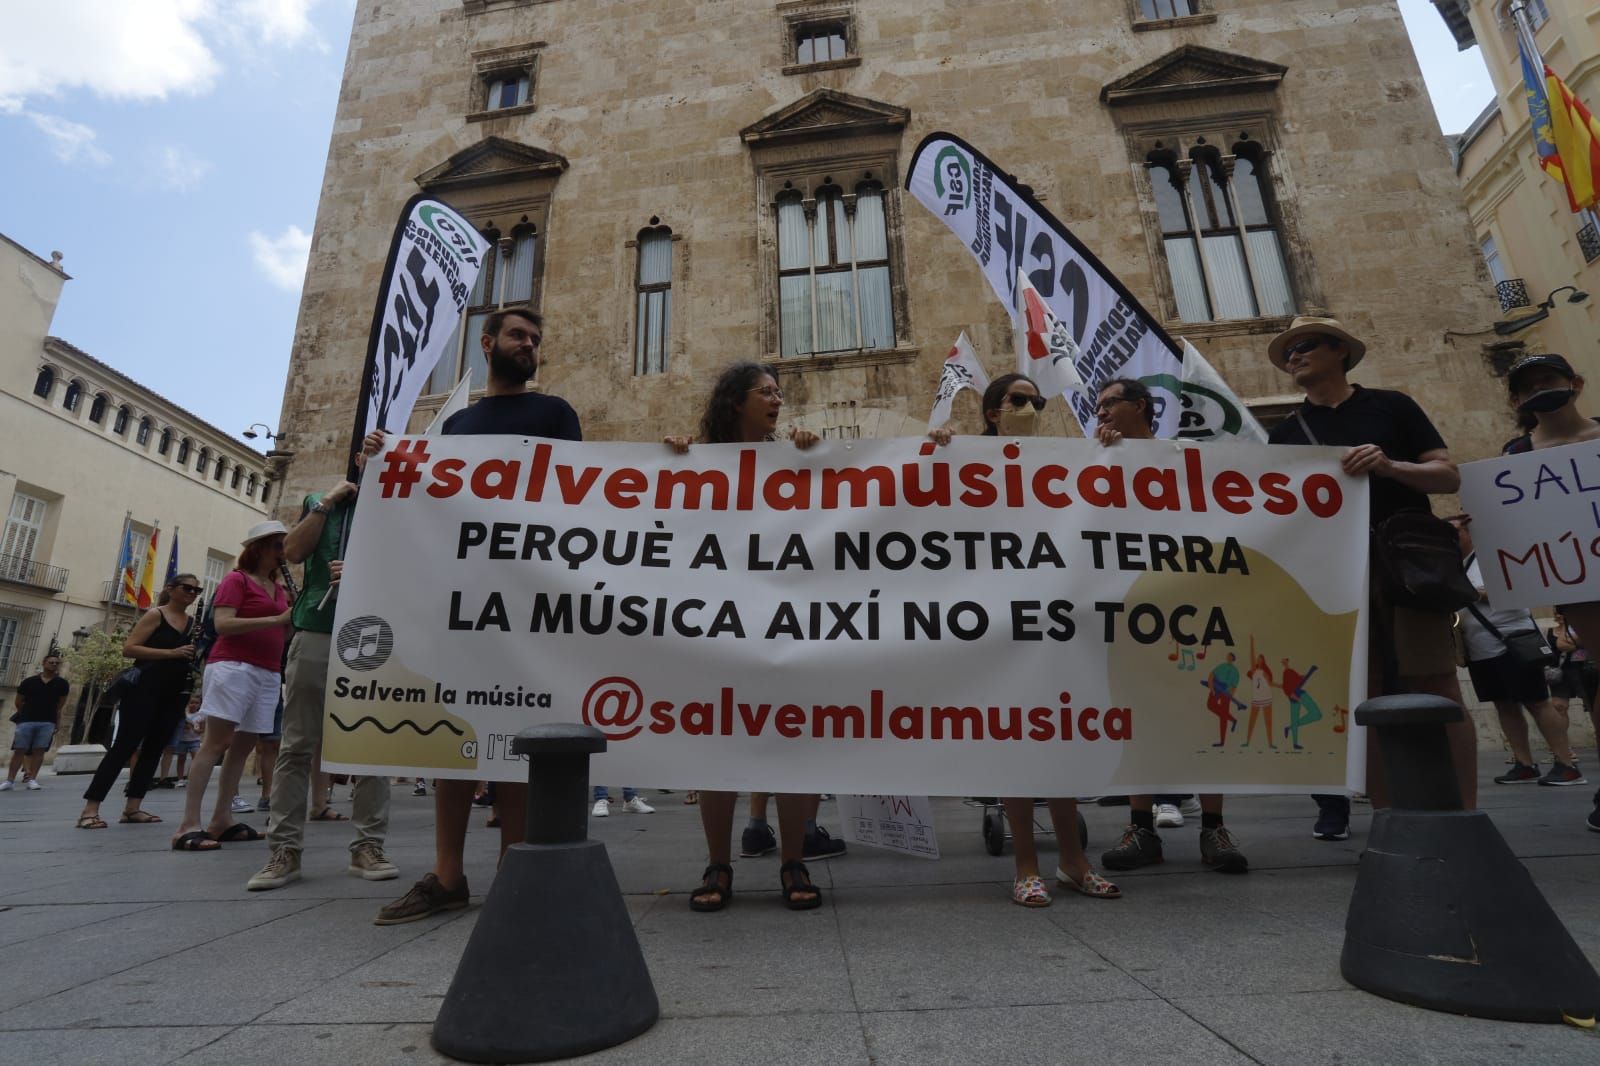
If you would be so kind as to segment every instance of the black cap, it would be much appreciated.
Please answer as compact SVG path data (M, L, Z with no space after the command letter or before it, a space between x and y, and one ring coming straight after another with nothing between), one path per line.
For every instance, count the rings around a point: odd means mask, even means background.
M1560 354L1549 353L1524 356L1513 364L1507 374L1508 387L1514 394L1517 390L1516 378L1525 371L1543 368L1552 368L1566 376L1569 380L1576 377L1576 373L1568 360Z

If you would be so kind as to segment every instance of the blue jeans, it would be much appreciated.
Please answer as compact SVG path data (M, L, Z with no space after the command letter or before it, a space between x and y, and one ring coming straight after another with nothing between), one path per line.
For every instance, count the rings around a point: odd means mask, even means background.
M593 790L595 801L605 800L609 800L610 796L607 787L603 785L596 785ZM623 796L624 802L634 799L637 794L636 790L631 787L623 787Z
M49 748L57 727L53 722L23 722L15 724L12 746L12 751L27 752L44 752Z

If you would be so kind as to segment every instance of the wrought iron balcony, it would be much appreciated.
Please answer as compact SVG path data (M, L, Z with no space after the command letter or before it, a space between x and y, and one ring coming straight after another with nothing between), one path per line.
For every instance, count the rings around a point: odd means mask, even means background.
M1500 304L1502 312L1508 312L1516 308L1530 306L1531 302L1524 279L1518 278L1513 278L1496 283L1496 291Z
M1600 233L1594 223L1587 223L1579 230L1577 235L1579 244L1584 256L1586 263L1594 262L1600 255Z
M102 581L101 588L100 603L132 611L137 609L135 605L122 600L120 596L121 581Z
M66 569L47 565L18 555L0 554L0 581L42 589L55 593L63 592L70 572Z

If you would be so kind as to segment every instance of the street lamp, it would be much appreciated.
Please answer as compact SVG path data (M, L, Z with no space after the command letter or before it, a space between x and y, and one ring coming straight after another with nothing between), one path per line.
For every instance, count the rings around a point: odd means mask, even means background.
M266 424L257 422L253 424L241 434L246 439L253 440L262 435L275 442L282 439L286 434L273 432ZM261 429L262 433L255 432L257 427Z
M1588 299L1589 294L1570 284L1553 289L1542 302L1536 305L1537 309L1533 313L1514 319L1494 322L1493 329L1496 334L1506 336L1516 333L1548 318L1555 305L1555 298L1558 294L1570 291L1566 299L1567 304L1576 304Z

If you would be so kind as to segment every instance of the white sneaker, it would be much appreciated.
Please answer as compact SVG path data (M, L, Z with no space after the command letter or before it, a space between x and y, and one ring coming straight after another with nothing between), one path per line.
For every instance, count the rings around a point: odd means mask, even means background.
M602 818L609 817L610 811L610 804L608 799L602 799L595 802L591 813L594 818Z
M236 795L233 799L231 805L231 810L235 813L254 813L255 807L252 803Z
M1180 812L1187 816L1199 816L1202 812L1202 808L1198 797L1191 796L1181 801L1179 808Z
M1184 816L1176 805L1168 804L1157 804L1152 807L1155 816L1154 823L1157 828L1178 828L1184 826Z
M6 780L0 783L0 792L13 790L15 786L13 781L9 780Z
M41 790L42 786L38 783L37 779L29 777L26 782L26 788L31 791Z
M650 814L655 813L655 809L642 800L638 795L626 801L622 809L625 813L642 814Z

